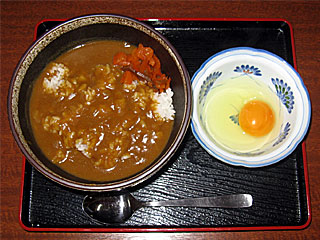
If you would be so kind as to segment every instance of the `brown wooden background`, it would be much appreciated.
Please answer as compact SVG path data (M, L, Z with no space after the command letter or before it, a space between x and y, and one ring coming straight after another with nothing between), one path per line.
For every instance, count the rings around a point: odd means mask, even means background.
M320 129L319 125L320 119L320 61L320 1L193 1L163 1L159 0L131 1L111 0L113 1L0 1L1 9L1 107L1 143L0 147L1 157L1 239L149 239L155 240L160 239L320 239L320 141L319 137ZM298 71L303 78L310 95L312 104L312 120L309 134L306 139L308 168L311 197L312 221L310 226L303 230L277 231L269 231L190 233L57 233L33 233L24 231L19 224L19 202L22 161L20 152L12 137L7 119L6 107L8 86L15 67L20 58L33 41L34 29L37 23L44 19L66 19L91 13L111 13L125 15L136 18L273 18L283 18L292 24L293 28Z

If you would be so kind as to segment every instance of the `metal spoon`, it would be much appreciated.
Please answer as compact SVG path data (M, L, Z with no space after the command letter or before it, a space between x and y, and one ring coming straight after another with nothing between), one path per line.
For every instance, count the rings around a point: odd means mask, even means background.
M250 194L241 194L227 195L212 197L194 198L163 201L141 202L135 198L129 193L118 193L120 194L107 196L103 194L87 195L83 201L83 211L89 216L94 219L104 223L122 223L129 219L136 210L142 207L178 206L183 207L208 207L231 208L243 208L252 206L253 199Z

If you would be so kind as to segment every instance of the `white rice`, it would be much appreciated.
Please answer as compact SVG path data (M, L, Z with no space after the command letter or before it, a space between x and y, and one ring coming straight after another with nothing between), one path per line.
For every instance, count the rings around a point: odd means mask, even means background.
M46 90L50 93L55 92L57 92L60 86L65 83L65 78L68 76L69 70L64 64L60 64L54 63L52 67L49 71L50 76L48 78L46 77L44 78L43 85Z
M82 138L78 139L77 139L75 143L75 146L78 151L79 151L85 156L89 158L91 157L89 153L88 152L88 148L89 148L88 144L86 144L84 143Z
M58 94L62 92L58 89L62 87L69 81L65 81L69 74L69 69L63 64L59 63L54 63L52 67L49 71L49 76L44 78L43 85L46 92ZM172 98L174 94L170 87L167 90L161 93L156 93L152 96L153 102L157 103L154 111L155 115L163 120L163 121L174 120L175 110L173 106L173 102ZM139 83L135 82L129 85L125 84L124 88L128 90L134 90ZM92 94L88 92L87 96L93 97L90 95L94 95L94 91ZM72 92L68 95L72 96Z
M174 93L173 92L169 87L165 92L159 93L155 93L153 96L153 100L157 102L158 103L156 109L155 108L155 113L165 120L174 120L175 112L175 110L173 106L173 102L172 98Z

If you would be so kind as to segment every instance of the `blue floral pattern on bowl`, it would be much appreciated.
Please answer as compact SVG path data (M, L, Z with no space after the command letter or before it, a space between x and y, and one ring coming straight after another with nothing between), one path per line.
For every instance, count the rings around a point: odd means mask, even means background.
M229 116L229 117L231 120L232 121L236 124L239 125L239 113L234 115Z
M240 66L236 66L236 69L235 67L234 72L243 73L246 75L252 74L258 76L262 76L261 71L260 69L252 65L253 66L245 65L244 64L239 67Z
M205 103L205 99L208 93L211 89L216 80L222 75L222 72L217 71L217 72L210 73L206 78L206 79L201 86L201 88L199 94L199 102L202 107L203 107L204 103Z
M290 128L291 124L288 122L287 122L284 128L280 133L278 137L276 142L272 145L273 147L277 145L283 141L287 136L290 130Z
M281 79L280 81L278 78L271 78L271 80L275 87L277 94L281 101L287 109L289 114L292 112L294 103L294 98L292 90L291 92L291 87Z
M301 142L306 134L310 123L311 115L311 108L309 95L301 77L292 66L279 56L262 49L256 49L245 47L239 47L235 48L227 49L215 54L206 60L196 72L192 78L192 88L194 95L193 110L191 122L192 131L196 139L207 152L214 157L224 162L235 166L252 167L261 167L273 164L285 158L294 151L295 147ZM249 77L255 80L264 82L277 97L279 108L280 106L279 121L276 131L272 133L263 146L256 148L249 152L246 151L236 152L231 147L223 146L206 132L206 124L202 118L202 112L205 104L206 98L211 90L216 87L225 80L235 78L241 76ZM239 124L239 111L228 114L228 119L233 124ZM215 75L220 72L224 73L221 76Z

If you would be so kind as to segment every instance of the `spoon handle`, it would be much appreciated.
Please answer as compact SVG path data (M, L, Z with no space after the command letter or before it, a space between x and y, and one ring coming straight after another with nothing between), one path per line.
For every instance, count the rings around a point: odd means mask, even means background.
M253 200L252 196L249 194L234 194L232 195L227 195L212 197L194 198L186 199L182 199L162 201L144 202L143 205L144 207L151 206L149 207L166 206L170 206L193 207L210 207L233 208L241 208L248 207L252 206Z

